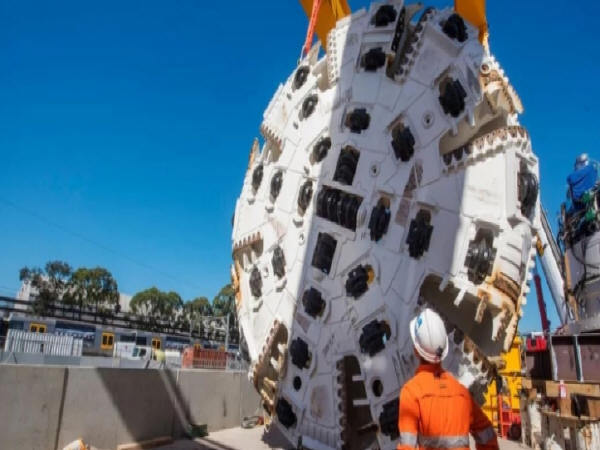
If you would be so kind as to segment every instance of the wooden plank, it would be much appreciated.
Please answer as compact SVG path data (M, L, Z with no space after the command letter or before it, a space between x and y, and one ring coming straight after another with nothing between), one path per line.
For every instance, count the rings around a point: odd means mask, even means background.
M589 396L600 396L600 385L598 384L577 383L565 382L565 386L567 391L567 397L571 394L577 394ZM559 397L559 382L546 382L546 396L551 397Z
M524 390L530 389L534 389L543 395L545 395L547 391L547 387L548 383L554 383L550 380L542 380L526 378L522 378L522 386Z
M591 417L600 417L600 399L599 399L595 397L586 397L588 407L588 411Z
M170 437L161 437L148 440L131 443L118 445L116 450L144 450L154 448L159 446L171 444L174 440Z
M561 416L570 416L572 415L571 406L571 398L567 393L567 396L563 398L559 398L559 408Z
M558 397L560 383L552 380L541 380L526 378L522 378L522 385L523 389L527 390L535 388L540 393L548 397ZM593 397L600 397L600 383L587 383L571 382L565 381L566 391L567 389L567 395L574 394L578 394Z
M578 417L569 415L563 415L557 412L549 411L543 411L542 409L541 413L545 416L550 417L569 424L582 425L590 423L600 422L600 418L594 418L583 416Z

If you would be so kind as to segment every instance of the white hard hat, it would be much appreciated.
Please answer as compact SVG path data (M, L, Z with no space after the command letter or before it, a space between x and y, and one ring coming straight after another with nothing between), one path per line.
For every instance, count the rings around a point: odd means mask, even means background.
M426 308L417 315L410 323L410 332L413 343L418 354L427 361L433 363L439 363L446 357L448 350L448 339L443 320L433 309Z
M587 153L581 153L576 159L575 165L575 169L580 169L588 165L589 161L589 158Z

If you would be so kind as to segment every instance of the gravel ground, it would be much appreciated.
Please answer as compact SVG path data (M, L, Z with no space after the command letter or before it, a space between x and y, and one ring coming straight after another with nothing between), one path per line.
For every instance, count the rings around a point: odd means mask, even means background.
M238 427L211 433L208 437L193 441L187 440L181 440L167 446L163 446L158 449L163 450L267 450L271 449L280 450L291 450L291 448L281 436L273 430L272 432L265 432L264 427L256 427L252 429L243 429ZM524 450L530 448L522 444L501 439L500 444L500 450ZM476 449L472 443L472 449Z

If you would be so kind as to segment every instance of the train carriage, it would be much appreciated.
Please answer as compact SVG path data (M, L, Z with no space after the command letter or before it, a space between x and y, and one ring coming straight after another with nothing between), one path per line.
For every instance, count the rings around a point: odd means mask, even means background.
M177 335L125 328L103 324L84 323L79 321L66 319L46 318L19 313L11 313L7 321L8 329L15 329L33 332L66 335L83 340L83 356L112 356L114 348L117 342L134 343L139 346L150 346L156 350L176 350L181 352L187 345L200 344L200 340L190 336Z

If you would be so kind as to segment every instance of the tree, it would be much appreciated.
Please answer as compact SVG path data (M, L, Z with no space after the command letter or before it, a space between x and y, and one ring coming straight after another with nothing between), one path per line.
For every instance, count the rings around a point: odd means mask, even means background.
M133 297L130 303L131 312L143 318L149 328L158 330L162 328L173 328L173 324L177 322L184 306L181 297L175 291L165 292L154 287L136 293Z
M238 335L238 330L235 297L235 291L232 285L229 283L222 287L219 292L214 298L212 303L213 311L215 316L224 316L229 317L229 330L230 336L234 337Z
M178 320L182 313L183 307L183 301L177 292L169 291L161 302L161 319L166 322L167 327L173 329L178 325Z
M68 289L68 284L72 271L71 266L65 262L56 260L47 262L44 269L23 267L18 274L21 281L29 283L37 292L31 307L34 313L42 315L47 314L49 310L53 309L55 303L61 301Z
M133 313L145 317L149 317L154 315L154 310L160 291L155 287L153 287L137 293L131 298L130 304L130 308Z
M86 303L88 278L89 278L88 269L83 268L79 268L71 275L68 292L64 295L63 299L64 303L72 307L78 305L79 315L80 320L83 307ZM73 318L75 315L75 311L73 307Z
M212 307L207 297L201 296L197 297L191 301L186 303L189 309L194 312L201 316L209 316L213 315Z
M91 309L93 308L96 314L100 313L103 315L114 310L115 306L119 304L119 295L117 282L112 275L107 269L100 267L90 269L83 267L77 269L72 275L69 281L68 290L64 297L65 303L79 306L79 314L81 318L81 311L84 306Z
M217 295L213 298L212 305L213 310L215 316L225 316L232 313L235 313L235 293L233 288L230 283L222 287Z
M201 296L185 303L183 309L183 325L185 329L193 331L195 326L199 326L199 332L203 334L204 328L203 323L200 318L213 315L212 307L208 299L208 298Z

